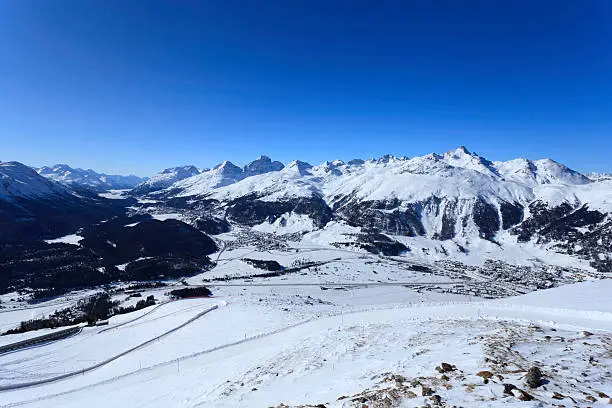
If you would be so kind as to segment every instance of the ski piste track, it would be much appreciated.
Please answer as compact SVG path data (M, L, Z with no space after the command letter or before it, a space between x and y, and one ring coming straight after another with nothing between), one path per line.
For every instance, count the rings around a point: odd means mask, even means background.
M203 316L218 308L217 304L201 312L179 325L161 334L120 353L91 366L82 369L46 379L15 384L4 386L0 386L0 391L6 391L35 386L49 383L69 378L75 376L84 374L106 365L124 356L144 347L165 337L177 331L193 322Z
M81 332L82 328L81 326L77 326L44 335L35 337L17 342L5 345L0 347L0 355L5 354L10 352L14 352L37 345L41 345L55 341L61 340L71 336L76 335Z
M470 283L468 281L454 281L452 282L371 282L354 282L324 283L249 283L238 283L234 284L216 283L212 283L205 285L191 285L191 287L302 287L319 287L332 288L336 287L340 288L347 287L365 287L386 286L391 287L395 286L414 287L437 285L453 285Z
M15 352L29 347L35 345L44 345L49 344L52 342L61 340L71 336L78 335L82 330L82 325L41 336L5 345L0 347L0 355L10 352ZM159 308L173 301L165 301L155 306L145 313L135 318L116 325L111 326L98 331L98 334L111 330L117 329L121 327L135 322L154 312Z
M172 301L165 301L155 306L145 313L135 318L113 326L105 328L99 331L98 334L102 333L107 331L116 329L126 325L137 321L152 313L158 309L159 308L171 302Z
M345 325L344 319L358 318L361 313L379 313L383 320L396 318L392 314L399 314L401 319L411 320L462 319L480 319L513 321L550 326L563 326L577 329L612 330L612 313L596 311L524 306L506 303L480 302L441 302L423 304L419 303L411 304L363 308L318 315L278 329L248 337L167 361L162 362L101 381L61 392L47 395L33 399L10 403L1 407L20 406L112 383L132 376L162 368L173 366L180 362L192 359L221 350L275 336L312 323L330 321L331 324L339 324L338 317L343 316L341 326ZM6 391L48 383L93 370L97 366L58 378L23 384L19 387L11 386L1 387L0 391ZM115 359L170 333L166 333L123 353ZM215 306L199 314L203 315L219 307ZM187 322L170 331L175 331L189 323ZM580 318L581 324L576 324L576 318ZM198 319L199 315L189 320ZM590 326L584 326L585 321Z
M325 283L293 283L289 284L281 283L265 283L261 284L247 283L242 284L224 283L217 283L205 285L190 285L194 287L292 287L307 286L333 288L348 288L361 287L384 286L394 286L417 287L431 285L452 285L460 283L469 283L461 281L453 282L422 282L418 283L410 282L365 282L361 283L349 282ZM76 335L81 332L82 327L76 327L37 337L6 345L0 347L0 355L5 353L18 351L34 345L43 345L63 339L69 336ZM99 330L98 334L117 329L124 326L134 323L173 301L169 300L156 305L145 313L133 319ZM0 387L1 392L3 387Z

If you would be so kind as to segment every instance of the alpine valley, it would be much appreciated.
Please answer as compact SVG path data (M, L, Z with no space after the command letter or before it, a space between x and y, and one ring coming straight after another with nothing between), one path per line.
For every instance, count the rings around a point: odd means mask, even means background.
M298 160L286 165L263 156L241 168L228 161L206 170L191 165L167 169L149 179L105 175L61 165L35 170L16 162L1 162L0 217L2 246L3 290L43 287L80 287L120 280L189 276L215 266L208 257L222 248L240 246L242 241L282 248L309 243L358 253L370 253L400 261L412 261L465 271L474 269L490 277L512 281L525 290L553 286L564 280L612 272L612 180L604 174L583 175L551 159L492 162L461 147L449 152L409 158L388 156L370 160L330 161L315 166Z
M264 155L242 167L226 161L208 170L191 165L168 168L149 178L111 176L61 165L36 169L17 162L0 162L0 355L0 406L61 407L154 406L387 408L408 407L589 406L611 402L610 335L612 316L609 295L612 272L612 176L600 173L584 175L550 159L493 162L461 147L443 154L327 162L316 165L297 160L285 165Z

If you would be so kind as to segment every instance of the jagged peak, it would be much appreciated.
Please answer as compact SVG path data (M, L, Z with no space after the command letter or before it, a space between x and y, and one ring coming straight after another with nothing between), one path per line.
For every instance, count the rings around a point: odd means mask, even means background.
M396 158L394 155L390 154L386 154L382 156L376 161L379 163L387 163L392 162L396 160Z
M199 172L199 171L196 166L192 165L180 165L182 166L178 166L167 168L161 171L160 174L168 174L183 170L186 171L194 171Z
M467 149L465 146L462 145L456 148L457 149L450 150L441 155L441 157L446 158L461 158L468 157L475 158L487 161L486 159L478 155L478 154Z
M352 159L347 162L347 164L350 166L359 166L365 164L365 161L361 159Z
M228 160L226 160L221 163L215 166L214 169L225 168L238 168L238 166L237 166L230 161Z
M456 150L456 151L460 151L464 153L465 154L471 154L473 153L469 151L464 145L460 145Z
M310 164L306 162L298 160L294 160L286 166L283 170L290 171L297 171L299 174L304 175L308 173L309 173L309 171L313 166Z
M443 156L439 154L435 153L430 153L423 156L417 156L412 159L422 159L434 161L438 161L443 159Z
M345 165L345 162L341 160L337 159L335 160L329 161L325 161L323 164L322 162L322 166L329 167L334 167L341 166Z
M474 170L487 175L495 177L499 177L500 175L492 162L474 152L470 152L465 146L459 146L458 148L449 151L438 157L441 160L454 167L465 168L465 169Z
M280 171L285 167L284 164L278 161L273 161L270 157L265 155L261 155L255 160L251 162L244 166L243 171L245 177L267 173L273 171Z

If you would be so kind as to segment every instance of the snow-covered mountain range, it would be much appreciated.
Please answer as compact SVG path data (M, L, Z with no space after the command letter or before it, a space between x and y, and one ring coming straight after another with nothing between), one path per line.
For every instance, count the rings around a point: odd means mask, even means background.
M225 161L211 169L198 170L198 168L192 165L169 168L155 175L145 182L135 188L132 192L133 195L140 195L163 190L168 188L187 189L191 187L200 191L208 191L215 188L231 184L251 176L282 170L285 166L277 161L272 161L268 156L260 156L259 158L241 168L235 165L229 161Z
M73 168L65 164L58 164L50 167L47 166L39 168L36 171L41 175L52 180L69 185L91 189L95 191L104 191L114 189L130 189L147 180L146 178L130 175L126 176L118 175L110 175L102 173L98 173L91 169L86 170L79 168Z
M609 268L612 222L612 181L601 178L596 182L586 176L550 159L537 160L517 159L495 163L461 147L443 154L432 154L410 158L387 156L377 159L326 162L315 166L299 161L293 161L285 167L264 156L242 169L226 161L212 169L178 181L161 190L149 193L149 197L201 218L214 219L279 233L309 232L323 228L333 221L353 227L400 237L420 237L441 241L455 241L461 249L476 239L499 243L554 243L557 249L587 258L602 268Z
M451 256L477 251L482 241L504 248L536 245L588 261L592 267L602 270L612 269L612 180L602 174L586 176L550 159L532 160L522 158L494 163L462 147L442 154L431 154L409 158L387 155L377 159L344 161L336 160L313 165L297 160L286 165L263 156L241 168L227 160L211 169L201 170L192 165L167 169L136 186L129 194L140 202L128 210L140 213L159 213L180 214L182 218L208 234L218 234L237 227L280 234L306 234L325 230L329 245L349 245L357 240L384 242L399 251L409 251L419 242L441 243L443 252ZM57 209L64 207L66 202L91 205L92 199L76 188L101 178L77 178L79 172L60 166L37 173L26 166L14 163L3 163L0 196L5 203L2 212L5 219L27 216L35 207L38 213L45 213L42 202Z
M0 242L18 240L73 230L86 224L117 213L122 210L109 200L105 200L90 190L79 188L77 192L71 185L58 182L40 175L35 169L18 162L0 162Z
M612 180L612 173L607 173L593 172L586 175L586 176L593 181L597 181Z

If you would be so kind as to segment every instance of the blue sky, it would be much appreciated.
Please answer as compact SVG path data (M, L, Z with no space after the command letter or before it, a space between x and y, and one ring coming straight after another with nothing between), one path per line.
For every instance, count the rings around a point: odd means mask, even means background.
M463 145L492 160L550 157L581 171L612 171L612 2L605 0L573 1L484 0L380 1L280 0L245 1L63 0L0 1L0 160L18 160L31 165L62 163L104 171L148 175L166 167L185 163L207 168L227 158L241 165L263 153L285 162L297 158L315 163L326 160L377 157L386 153L409 156L445 151Z

